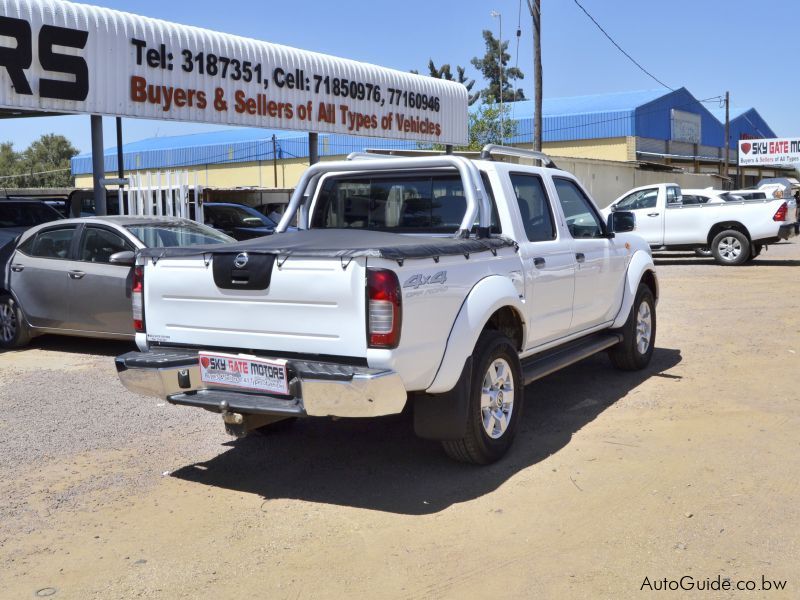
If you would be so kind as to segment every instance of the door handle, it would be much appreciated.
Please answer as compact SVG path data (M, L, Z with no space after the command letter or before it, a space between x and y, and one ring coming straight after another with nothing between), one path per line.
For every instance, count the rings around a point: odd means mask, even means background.
M647 216L651 217L655 217L659 216L660 213L659 212L656 212L652 213L647 213Z
M535 268L540 269L546 266L546 259L542 257L537 257L533 259L533 264Z
M10 269L14 272L20 272L24 270L24 265L18 264L12 264Z
M71 279L77 280L82 278L85 276L85 272L79 271L70 271L68 274Z
M577 262L580 263L581 263L585 262L585 254L583 253L576 253L575 256Z

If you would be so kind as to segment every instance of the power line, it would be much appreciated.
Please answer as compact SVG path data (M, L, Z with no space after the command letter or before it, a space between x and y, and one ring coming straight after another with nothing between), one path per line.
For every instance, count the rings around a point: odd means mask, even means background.
M21 178L32 177L32 176L48 174L62 172L71 170L70 167L63 168L43 171L27 173L23 173L11 175L6 175L0 176L0 179L8 179Z
M664 87L674 92L674 89L663 82L646 69L627 52L616 42L587 10L581 4L578 0L573 0L575 3L597 27L619 51L623 54L642 71L654 80Z

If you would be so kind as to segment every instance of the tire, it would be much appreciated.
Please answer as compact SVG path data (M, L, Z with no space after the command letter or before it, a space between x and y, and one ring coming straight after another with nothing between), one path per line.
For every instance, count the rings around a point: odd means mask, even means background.
M716 235L712 241L711 248L714 258L718 264L726 266L737 266L742 264L749 259L751 251L751 244L747 237L739 231L730 229L723 231Z
M646 368L651 361L656 337L656 310L654 298L651 290L645 283L640 283L637 292L630 314L624 326L617 331L623 335L622 341L610 349L608 353L612 364L618 369L628 371L634 371Z
M7 294L0 294L0 348L5 349L11 349L23 347L29 343L31 338L30 329L19 306L11 296Z
M699 247L694 249L694 252L697 257L706 258L712 257L712 251L707 247Z
M524 388L518 352L508 337L495 330L487 330L482 333L476 345L473 355L473 366L469 391L469 406L466 433L462 439L442 441L443 448L449 457L462 462L485 465L499 460L512 445L522 414L524 395Z

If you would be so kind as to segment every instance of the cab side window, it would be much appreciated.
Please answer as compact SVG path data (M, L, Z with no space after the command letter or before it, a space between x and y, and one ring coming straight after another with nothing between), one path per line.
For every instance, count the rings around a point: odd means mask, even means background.
M516 196L521 217L528 241L534 242L552 240L556 238L556 233L552 213L542 180L538 175L517 174L511 173L510 180Z
M618 202L615 207L619 210L632 210L654 208L656 207L658 195L657 187L633 192Z
M567 222L568 228L573 238L577 239L586 238L604 238L604 230L599 217L587 196L572 180L561 178L552 178Z
M677 206L681 205L682 201L681 192L680 188L675 187L671 186L666 189L667 206Z
M94 227L87 227L84 232L81 242L79 252L79 260L87 262L100 263L110 263L110 256L118 252L125 251L135 251L134 247L121 236L111 231L102 228Z
M70 249L75 231L75 226L40 231L36 236L30 238L17 249L23 253L33 257L41 258L68 259L70 254Z

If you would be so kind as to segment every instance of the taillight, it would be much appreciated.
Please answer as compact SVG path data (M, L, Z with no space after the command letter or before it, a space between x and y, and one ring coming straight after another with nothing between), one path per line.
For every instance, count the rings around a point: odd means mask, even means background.
M773 221L785 221L787 216L788 211L788 207L787 202L783 202L773 217Z
M383 269L367 269L367 301L368 305L367 324L367 334L368 346L372 348L395 348L399 344L401 327L402 307L402 297L398 279L394 271Z
M141 333L145 332L144 321L143 293L144 277L144 266L135 266L133 270L132 285L132 315L134 328L136 332Z

